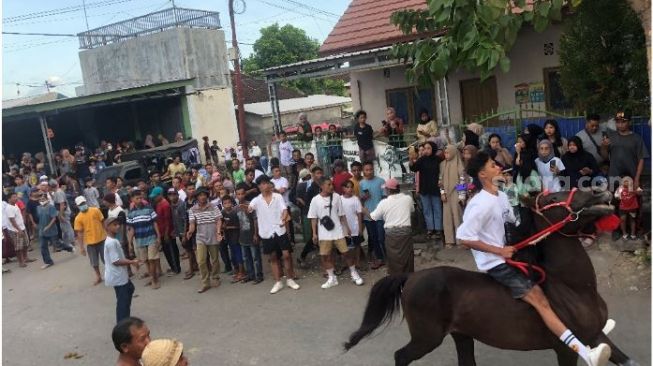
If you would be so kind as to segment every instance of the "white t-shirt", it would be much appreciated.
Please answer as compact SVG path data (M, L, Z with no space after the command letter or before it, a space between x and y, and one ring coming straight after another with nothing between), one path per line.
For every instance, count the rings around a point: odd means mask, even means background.
M2 227L3 229L7 229L8 228L10 224L8 219L7 216L6 210L9 205L6 201L2 201Z
M362 213L362 205L359 198L356 196L346 197L342 196L341 199L343 208L347 221L352 236L358 236L360 233L359 223L358 218L360 213Z
M280 142L279 146L280 160L281 165L286 166L291 166L293 161L292 157L293 146L288 140L285 142Z
M7 218L7 227L10 231L14 232L18 232L13 224L12 224L10 219L14 219L17 225L21 231L25 231L25 226L22 214L19 208L15 205L7 204L5 211L5 214Z
M179 189L181 190L177 190L177 193L181 202L185 202L187 198L187 195L183 189Z
M553 174L550 169L550 162L555 161L556 166L559 171L565 170L565 167L561 159L555 157L547 163L543 163L538 157L535 161L537 168L539 174L542 179L542 190L549 190L550 194L551 193L561 192L561 186L560 182L559 177Z
M486 244L501 248L505 246L505 230L504 223L507 222L515 223L515 217L506 194L502 192L494 195L484 190L480 190L468 203L464 211L462 224L456 229L456 237L458 240L473 241L480 241ZM475 250L471 250L479 270L484 272L505 262L504 258L498 255Z
M115 203L119 206L123 206L123 202L121 198L119 193L117 189L114 193L113 191L115 198Z
M381 200L374 211L369 214L373 220L384 220L384 228L403 227L411 227L411 213L414 212L414 205L413 198L403 193L389 195L387 198Z
M254 181L256 181L256 180L259 176L264 175L263 171L259 170L260 169L255 169L254 174L255 172Z
M289 184L288 180L284 177L281 177L277 179L275 178L271 178L271 181L274 185L276 190L280 190L281 188L285 188L285 190L283 194L279 193L283 196L286 206L289 202L289 196L290 192L289 188Z
M125 259L125 256L119 241L116 239L107 236L104 243L104 256L105 262L104 271L105 276L104 281L106 286L112 287L125 285L129 280L129 278L127 266L119 266L112 264L121 259Z
M341 196L335 192L333 194L332 202L329 196L324 197L320 194L316 195L311 201L307 217L310 219L318 219L318 239L321 240L335 240L342 239L345 237L340 218L342 216L346 216L342 204ZM327 230L319 221L323 216L330 216L334 223L334 228L331 230ZM330 202L332 203L331 212L329 215L329 208Z
M265 201L261 193L250 202L249 207L256 212L259 236L263 239L268 239L273 237L275 233L279 236L286 234L285 224L280 220L287 207L283 198L279 193L272 193L272 198L269 204Z
M118 217L118 216L120 213L126 211L119 205L112 209L108 209L107 213L107 217L110 218Z

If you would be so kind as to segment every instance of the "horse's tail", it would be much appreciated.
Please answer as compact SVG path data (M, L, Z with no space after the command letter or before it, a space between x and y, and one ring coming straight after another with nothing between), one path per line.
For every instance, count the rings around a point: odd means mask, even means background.
M390 321L400 306L400 301L403 287L408 278L408 274L400 274L396 275L389 275L378 281L372 288L360 328L351 334L348 341L344 345L345 350L347 351L359 343L364 338L368 336L381 325Z

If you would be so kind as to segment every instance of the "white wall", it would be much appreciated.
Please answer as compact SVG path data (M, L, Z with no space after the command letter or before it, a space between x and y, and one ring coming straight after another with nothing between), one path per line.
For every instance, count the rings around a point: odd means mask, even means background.
M511 60L511 70L505 74L499 71L495 74L497 82L498 108L502 110L515 108L514 86L521 83L543 82L543 68L559 66L559 41L562 30L562 25L553 25L541 34L530 28L523 29L509 56ZM352 72L350 75L353 110L364 109L368 114L368 123L378 129L381 125L380 121L385 118L386 97L385 90L412 86L406 80L402 66L387 69L390 75L384 76L384 70L376 70L360 72ZM460 85L460 81L472 78L479 77L463 71L458 71L449 75L447 82L451 123L456 124L462 122L462 115ZM554 48L554 55L544 56L544 43L553 42ZM545 108L544 103L533 104L533 108Z
M192 137L198 140L201 153L203 157L202 140L202 136L208 136L210 141L217 140L220 147L229 146L234 147L239 139L232 92L231 88L224 88L220 89L214 89L202 90L199 95L190 94L186 96L188 103L189 120L191 125Z

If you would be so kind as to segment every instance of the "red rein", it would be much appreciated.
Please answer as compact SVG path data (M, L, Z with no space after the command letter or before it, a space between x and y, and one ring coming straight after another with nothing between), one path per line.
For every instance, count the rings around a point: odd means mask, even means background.
M577 220L580 211L576 213L572 211L571 206L572 201L577 189L573 188L566 201L553 203L546 206L540 209L539 204L539 197L548 195L548 191L544 191L537 196L535 204L535 212L539 215L543 217L545 216L541 212L555 207L563 207L567 209L569 213L564 219L551 225L549 220L545 218L550 224L550 226L523 240L513 245L516 251L524 248L530 245L534 245L543 240L551 234L560 230L569 222ZM540 267L535 265L531 265L525 262L515 261L511 259L506 259L506 263L518 269L527 276L529 275L528 267L530 266L534 271L539 273L540 277L537 283L540 284L544 282L546 278L546 272Z

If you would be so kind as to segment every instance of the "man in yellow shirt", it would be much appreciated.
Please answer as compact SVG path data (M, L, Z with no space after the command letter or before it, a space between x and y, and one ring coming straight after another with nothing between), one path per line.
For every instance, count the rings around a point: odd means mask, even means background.
M89 207L84 196L79 196L75 199L75 203L78 207L80 211L75 219L74 228L81 255L88 255L91 265L95 272L96 278L94 285L99 284L102 280L99 268L99 259L104 265L104 241L106 238L106 233L103 226L104 217L101 211L96 207Z

